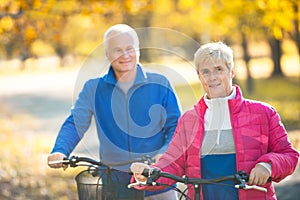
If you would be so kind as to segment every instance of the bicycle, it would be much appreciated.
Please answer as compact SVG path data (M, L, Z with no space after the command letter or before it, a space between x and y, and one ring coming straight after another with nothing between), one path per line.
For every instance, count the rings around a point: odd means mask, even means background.
M80 166L87 166L88 168L81 171L76 175L75 180L77 185L77 189L78 195L79 200L107 200L124 199L128 198L121 196L120 191L122 189L128 189L121 184L118 176L121 172L114 168L118 166L122 166L130 164L134 162L140 162L144 163L148 165L154 162L149 156L145 156L141 158L126 161L112 164L107 164L101 161L98 161L88 157L71 156L70 158L65 158L59 161L50 161L49 164L57 164L61 163L69 166L74 168ZM133 198L144 200L144 191L134 190L135 197Z
M235 184L235 188L240 189L246 189L244 190L253 189L258 190L263 192L267 192L267 189L256 185L247 185L246 183L249 179L249 175L244 172L245 171L240 171L235 174L227 176L220 177L213 179L192 178L186 177L188 176L180 177L170 173L160 171L159 169L155 168L150 169L146 168L145 170L144 168L142 175L146 177L147 177L147 179L146 183L137 182L128 185L128 188L132 188L132 187L140 185L141 186L163 186L172 187L172 189L176 190L179 194L181 200L184 196L186 200L187 199L191 199L186 195L186 191L188 190L188 185L193 185L195 193L193 199L196 200L200 200L200 185L205 184L220 184L221 182L228 181L233 181ZM168 178L175 181L179 183L183 183L186 187L187 188L183 191L181 190L177 187L173 187L169 185L165 185L155 181L161 177ZM272 180L269 178L268 182Z

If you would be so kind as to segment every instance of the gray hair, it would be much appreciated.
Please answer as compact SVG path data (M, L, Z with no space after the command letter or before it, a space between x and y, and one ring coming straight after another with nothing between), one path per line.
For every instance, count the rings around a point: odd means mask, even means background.
M228 46L222 42L211 42L213 43L208 43L203 45L198 49L194 55L194 63L196 67L196 70L199 71L199 67L209 59L213 61L222 61L225 63L229 70L230 70L234 67L233 56L233 50Z
M133 39L134 45L135 48L139 48L139 41L138 36L135 30L131 27L125 24L117 24L112 26L105 32L104 37L104 47L107 51L108 46L108 42L110 38L111 38L113 34L127 34Z

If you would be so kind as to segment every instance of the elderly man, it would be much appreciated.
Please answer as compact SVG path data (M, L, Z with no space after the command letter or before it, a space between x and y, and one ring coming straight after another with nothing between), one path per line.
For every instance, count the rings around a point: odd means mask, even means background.
M134 29L124 24L117 24L108 29L104 36L104 46L106 55L111 64L108 73L102 77L90 80L86 82L76 102L71 111L71 113L62 126L57 137L54 148L48 158L48 162L53 161L60 160L70 155L89 127L93 116L95 119L100 146L99 152L101 160L106 163L116 163L141 157L145 155L151 155L156 161L165 152L172 137L179 117L181 113L179 107L177 98L167 78L159 74L146 72L139 62L140 51L139 50L139 39ZM137 199L136 194L136 190L127 188L131 177L128 173L129 165L118 168L118 178L122 181L122 186L117 189L119 195L118 199ZM148 199L176 199L176 194L171 190L165 190L157 193L146 192L145 196L149 196ZM50 167L55 168L65 167L61 164L49 164Z

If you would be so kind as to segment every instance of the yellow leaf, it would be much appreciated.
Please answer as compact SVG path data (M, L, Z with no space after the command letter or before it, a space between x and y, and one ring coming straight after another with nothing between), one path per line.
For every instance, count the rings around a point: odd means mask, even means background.
M36 37L37 39L37 34L35 30L32 26L28 26L28 28L27 26L24 32L25 40L27 41L31 41L35 39Z
M194 4L194 1L192 0L179 0L178 5L178 7L182 10L188 10L192 8Z
M12 18L8 16L4 17L1 19L1 25L2 29L6 31L10 31L13 27L14 26L14 22Z
M273 28L273 34L275 38L279 40L282 39L282 32L280 28L280 27L277 26Z

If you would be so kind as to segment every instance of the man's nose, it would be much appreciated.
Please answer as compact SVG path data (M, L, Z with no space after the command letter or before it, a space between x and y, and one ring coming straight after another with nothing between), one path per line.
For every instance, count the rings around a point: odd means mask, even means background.
M122 52L122 57L129 57L130 56L130 52L126 50Z

